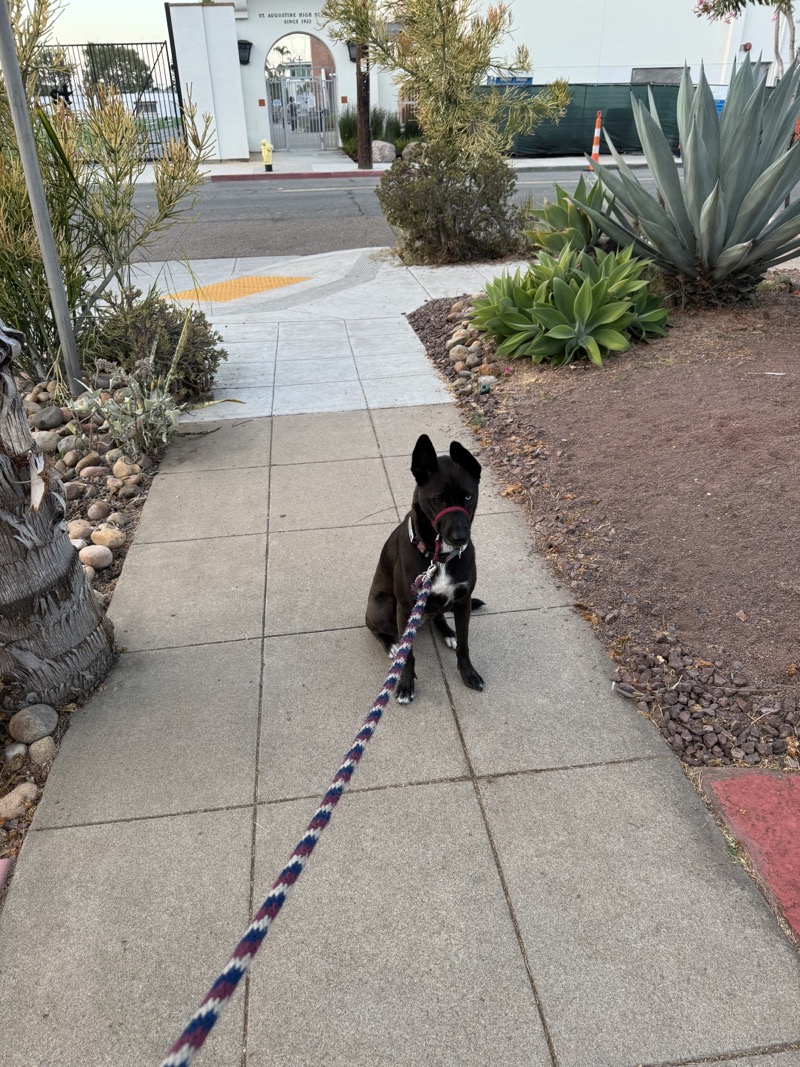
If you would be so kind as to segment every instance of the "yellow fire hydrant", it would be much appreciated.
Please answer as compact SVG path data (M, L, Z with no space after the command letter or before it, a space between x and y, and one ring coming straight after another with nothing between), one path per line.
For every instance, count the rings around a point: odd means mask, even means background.
M273 170L272 162L273 146L271 142L265 139L261 141L262 158L265 166L265 171L270 172Z

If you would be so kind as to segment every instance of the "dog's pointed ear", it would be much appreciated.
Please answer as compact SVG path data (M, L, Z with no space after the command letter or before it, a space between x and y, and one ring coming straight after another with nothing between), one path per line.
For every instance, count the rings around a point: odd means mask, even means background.
M473 455L463 446L457 441L452 441L450 447L450 457L454 463L461 467L477 481L480 481L481 471L481 465Z
M429 437L424 434L418 438L412 454L411 471L417 483L421 486L425 484L438 468L438 458L434 447Z

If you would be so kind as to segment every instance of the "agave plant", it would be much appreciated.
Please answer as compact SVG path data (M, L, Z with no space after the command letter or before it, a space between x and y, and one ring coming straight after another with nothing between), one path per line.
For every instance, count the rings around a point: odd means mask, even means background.
M538 221L539 225L524 232L534 245L557 255L567 246L580 251L596 245L602 233L598 225L582 208L586 205L601 213L606 213L604 206L606 193L600 179L589 185L582 174L572 195L559 185L555 184L556 202L545 201L542 207L531 211L530 216Z
M625 350L630 347L630 338L642 339L649 333L664 335L667 312L648 291L648 281L640 277L648 263L634 257L632 245L617 252L596 251L596 258L565 246L557 259L542 251L539 260L524 273L505 274L486 285L486 295L474 302L473 325L498 341L497 356L504 357L528 356L537 364L546 359L558 367L584 355L599 366L609 352Z
M748 59L734 73L722 114L718 115L712 93L702 70L697 88L685 68L678 95L677 115L683 164L683 181L659 121L652 93L648 109L634 98L632 104L638 134L657 188L657 199L644 189L605 134L619 171L594 163L615 198L616 221L584 202L579 206L597 225L619 243L633 243L637 252L653 260L664 272L679 279L685 301L723 304L747 297L769 268L797 255L800 250L800 200L784 207L784 201L800 178L800 141L792 144L793 131L800 112L800 68L795 61L778 84L769 92L757 66Z

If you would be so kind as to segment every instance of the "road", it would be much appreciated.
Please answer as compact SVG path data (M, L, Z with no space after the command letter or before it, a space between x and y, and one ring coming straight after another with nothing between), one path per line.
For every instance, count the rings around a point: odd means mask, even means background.
M375 193L378 178L342 178L275 181L237 181L208 183L203 187L190 222L179 223L149 251L146 258L152 261L171 259L316 254L339 249L393 245L397 240L391 228L384 219ZM547 170L520 173L517 188L517 200L531 195L535 203L554 198L554 182L572 189L580 174L574 170ZM136 200L139 205L154 203L152 186L142 186L137 191ZM638 171L637 175L649 188L654 186L647 172Z

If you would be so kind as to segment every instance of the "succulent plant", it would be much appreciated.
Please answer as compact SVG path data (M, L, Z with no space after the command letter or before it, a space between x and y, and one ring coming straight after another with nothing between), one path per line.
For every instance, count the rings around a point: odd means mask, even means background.
M583 356L600 366L607 353L629 349L631 338L642 339L649 333L664 335L667 313L657 298L649 294L647 280L640 277L648 263L634 257L632 245L617 252L595 251L595 258L566 246L556 259L544 251L525 273L504 274L486 286L486 296L474 301L473 326L497 340L497 356L511 357L528 356L537 364L547 359L558 367Z
M651 93L648 109L633 97L633 113L642 147L657 187L657 198L645 190L605 134L618 170L594 163L615 199L615 220L585 202L579 207L602 230L621 244L633 242L637 253L648 257L667 274L675 276L687 302L721 304L746 298L768 269L800 253L800 200L785 206L784 202L800 178L800 141L792 142L796 121L800 113L800 68L795 61L778 84L768 91L759 69L748 59L734 72L722 114L718 115L712 93L703 71L696 88L685 68L678 95L677 114L683 165L683 180L662 129Z
M604 206L606 192L600 179L588 185L582 174L573 193L569 193L559 185L555 184L556 202L545 201L542 207L530 211L530 216L538 221L539 225L525 231L525 235L537 246L557 255L568 245L579 251L594 247L603 234L596 222L582 209L586 205L601 213L606 213Z

